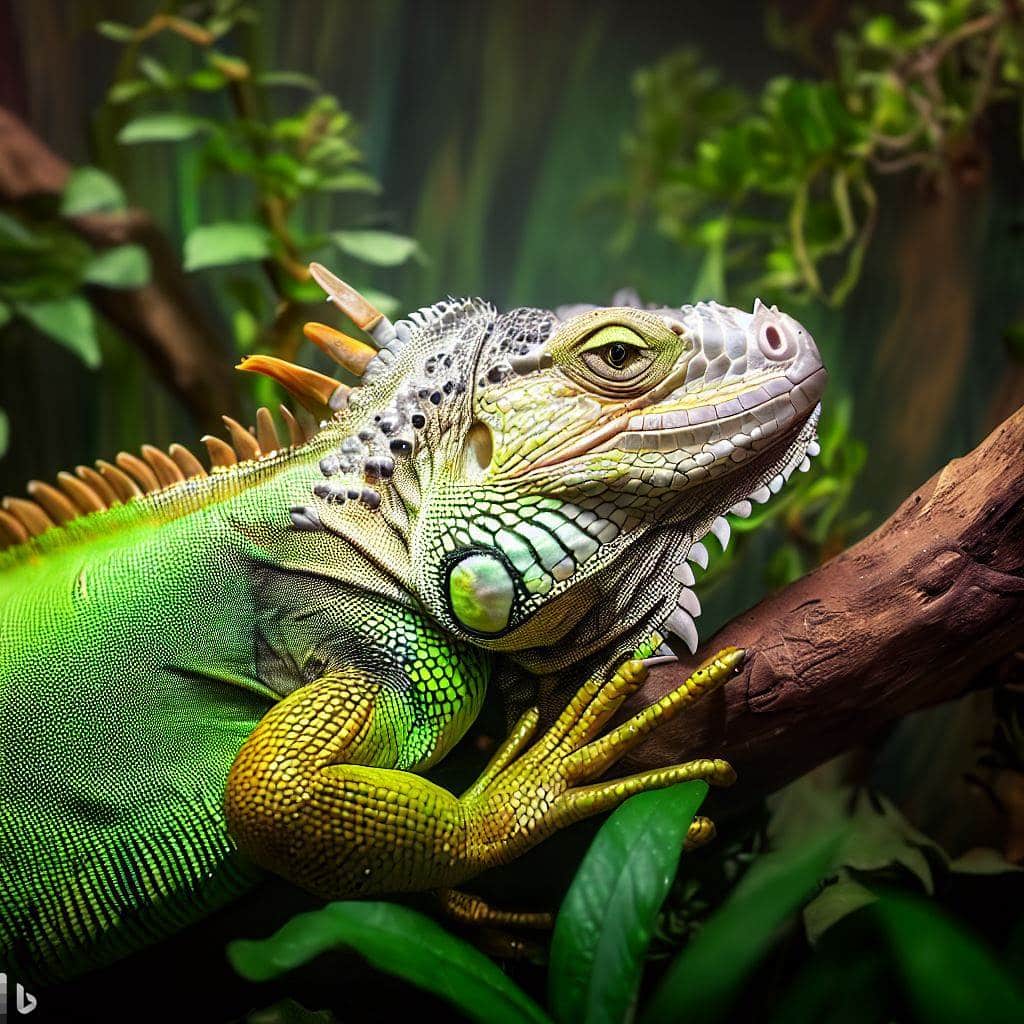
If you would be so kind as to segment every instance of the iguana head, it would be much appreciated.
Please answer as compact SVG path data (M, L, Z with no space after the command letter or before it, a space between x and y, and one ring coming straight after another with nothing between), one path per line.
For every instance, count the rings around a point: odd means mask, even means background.
M673 633L695 649L697 604L688 560L707 565L701 538L711 530L724 545L730 528L723 514L749 515L751 500L763 502L817 451L815 425L826 374L810 333L786 314L757 302L751 314L709 302L680 308L578 307L557 311L526 308L499 314L487 302L449 299L391 325L380 317L371 326L382 348L365 366L362 386L352 391L336 424L336 447L324 458L308 504L293 510L295 524L353 536L375 520L400 533L408 553L403 585L448 630L487 648L505 651L536 668L553 668L612 645L625 650L656 630ZM340 282L321 271L320 278L339 302L347 301Z

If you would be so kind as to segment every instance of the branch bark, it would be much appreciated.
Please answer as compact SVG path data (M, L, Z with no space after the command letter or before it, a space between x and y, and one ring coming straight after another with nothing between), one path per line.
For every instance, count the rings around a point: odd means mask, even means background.
M623 771L650 769L702 754L726 756L738 771L737 800L743 802L778 788L818 764L869 739L894 720L915 710L954 698L980 685L991 685L1014 653L1024 647L1024 409L1020 409L969 454L953 461L909 497L889 520L863 541L729 623L705 645L698 657L655 667L627 711L649 704L674 687L706 656L729 644L748 651L741 675L674 722L659 729L620 766Z
M146 212L134 208L120 214L89 214L70 221L83 238L99 250L131 242L143 246L151 257L152 279L146 286L132 289L89 289L96 307L143 351L165 382L206 429L220 429L220 414L237 411L237 396L230 365L219 336L192 291L174 249ZM61 192L71 170L70 165L52 151L27 125L8 110L0 107L0 200L18 202L36 196L55 196Z

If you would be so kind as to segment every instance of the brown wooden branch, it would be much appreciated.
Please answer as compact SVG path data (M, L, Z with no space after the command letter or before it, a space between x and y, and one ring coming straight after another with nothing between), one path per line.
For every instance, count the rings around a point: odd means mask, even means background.
M220 429L220 414L237 410L237 395L228 356L218 334L194 294L173 248L146 212L135 209L116 214L91 214L75 218L70 222L86 241L99 250L131 242L143 246L149 254L153 277L148 285L131 289L92 288L90 292L97 308L143 351L172 391L179 397L205 429ZM35 196L60 194L72 168L10 111L0 107L0 200L18 202Z
M716 754L729 758L740 775L735 797L741 802L767 793L835 755L867 741L902 715L958 696L979 685L992 685L1013 653L1024 647L1024 409L1020 409L969 454L950 463L906 500L895 514L866 539L729 623L702 647L699 657L655 667L631 709L651 703L680 682L702 658L729 644L747 649L748 657L739 677L657 733L619 767L631 771L663 766L686 757Z

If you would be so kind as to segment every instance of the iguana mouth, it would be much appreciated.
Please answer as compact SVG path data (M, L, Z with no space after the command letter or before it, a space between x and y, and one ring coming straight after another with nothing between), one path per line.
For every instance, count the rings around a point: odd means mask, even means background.
M802 421L789 426L772 451L762 453L760 472L753 475L756 485L711 522L702 533L689 535L691 540L684 560L673 569L673 577L681 586L675 606L660 624L661 630L679 637L694 654L700 641L696 621L701 614L701 605L693 588L696 582L690 562L706 570L709 564L709 553L703 542L709 533L714 535L724 552L732 536L727 514L745 519L751 515L754 503L764 504L783 489L795 471L808 472L811 460L821 451L817 436L817 423L821 408L818 403ZM682 520L673 524L676 530L683 525ZM663 653L674 654L667 646ZM774 458L765 458L772 453Z
M696 451L691 460L697 466L708 464L734 451L742 455L744 448L752 453L776 445L781 434L797 419L815 406L823 391L827 375L825 368L820 366L794 381L784 376L768 378L741 392L696 406L687 407L681 403L690 395L663 404L658 412L629 412L616 417L574 443L522 469L520 475L561 465L586 455L615 451L635 452L656 451L664 453L670 462L672 453L684 454L708 445L708 453Z
M672 451L709 439L715 428L745 414L778 424L772 433L776 436L796 416L812 408L821 392L827 375L823 366L795 383L784 377L774 377L726 400L690 408L671 409L629 418L628 429L616 438L616 445L626 449ZM768 433L762 429L751 437L756 440ZM761 413L772 413L770 417Z

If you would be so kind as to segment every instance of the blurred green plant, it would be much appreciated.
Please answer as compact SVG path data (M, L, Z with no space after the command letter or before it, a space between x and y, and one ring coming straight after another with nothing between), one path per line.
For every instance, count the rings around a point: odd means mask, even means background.
M298 330L306 304L323 301L320 289L310 281L307 264L334 248L355 259L367 269L350 274L354 285L385 312L394 313L398 301L374 289L367 278L370 268L393 267L423 256L414 240L388 231L363 229L368 212L353 208L353 227L325 232L305 229L302 207L325 195L375 196L381 191L377 180L365 169L352 116L309 75L279 70L261 71L231 48L245 28L259 22L258 5L232 0L215 0L190 7L190 18L173 13L174 4L137 26L107 21L96 26L102 35L123 45L118 73L106 101L125 118L116 138L124 146L160 143L195 145L201 165L208 175L222 175L238 187L238 206L248 200L248 216L193 226L184 239L183 260L186 271L257 264L270 288L269 298L255 279L233 279L228 285L237 304L232 317L236 344L240 350L262 349L290 359L301 339ZM312 94L292 113L274 117L274 92L286 88Z
M729 896L671 961L655 965L647 955L661 906L679 866L687 826L707 793L704 783L690 783L634 797L613 814L597 834L559 910L551 947L546 1011L481 952L416 911L389 903L342 902L299 916L267 939L232 943L227 954L238 972L254 982L275 978L332 950L352 949L379 970L396 975L449 1001L469 1020L572 1024L601 1024L728 1021L765 960L778 954L800 908L821 889L821 882L856 845L856 833L844 824L802 831L801 839L759 856ZM816 934L817 950L804 943L800 960L786 969L793 982L772 1000L754 995L750 1004L777 1020L890 1020L908 1003L917 1021L1010 1022L1024 1015L1024 990L987 946L928 903L898 891L865 888L871 899L849 905L849 914L837 915ZM877 1012L861 1017L833 997L865 973ZM846 916L853 927L842 927L841 958L826 936Z
M653 214L661 231L685 246L698 246L705 252L698 293L750 302L756 294L784 294L788 299L842 305L856 284L877 218L876 177L917 167L939 181L957 162L985 114L996 102L1013 101L1024 113L1024 39L1017 5L1000 0L908 0L901 19L887 13L862 18L856 28L836 37L836 64L832 76L816 82L777 76L755 98L722 84L716 70L706 67L693 50L678 51L637 75L633 85L639 103L635 127L625 141L626 174L618 189L629 216L619 244L628 242L639 219Z
M100 365L101 356L93 309L84 291L89 285L107 288L133 288L146 284L151 273L147 251L135 244L118 245L100 251L91 247L72 227L74 218L125 211L125 197L116 182L101 170L83 166L70 175L59 203L44 199L0 211L0 333L20 321L73 352L90 368ZM0 410L0 457L6 449L8 436L7 419Z

